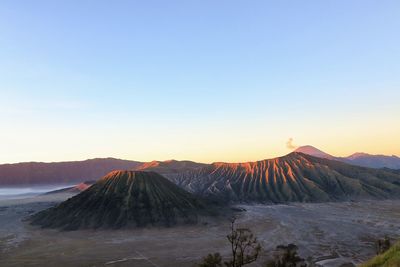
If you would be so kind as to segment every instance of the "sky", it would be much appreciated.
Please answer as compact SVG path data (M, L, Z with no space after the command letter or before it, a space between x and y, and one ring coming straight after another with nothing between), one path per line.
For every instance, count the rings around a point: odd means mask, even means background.
M207 162L221 161L232 162L260 160L290 153L285 143L292 137L294 145L313 145L333 155L344 156L360 151L375 154L400 155L400 2L383 0L269 1L208 0L178 1L80 1L3 0L0 6L0 163L79 160L98 157L112 157L142 161L174 159Z

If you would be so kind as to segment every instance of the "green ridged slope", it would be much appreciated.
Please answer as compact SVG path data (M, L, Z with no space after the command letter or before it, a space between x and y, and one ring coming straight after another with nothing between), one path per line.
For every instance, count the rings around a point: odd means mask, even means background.
M171 226L180 223L195 223L199 215L210 214L205 204L190 193L180 188L162 176L153 172L131 171L113 171L83 192L53 208L38 213L32 216L32 224L44 227L59 228L66 230L72 230L86 228L106 228L139 227L149 225Z

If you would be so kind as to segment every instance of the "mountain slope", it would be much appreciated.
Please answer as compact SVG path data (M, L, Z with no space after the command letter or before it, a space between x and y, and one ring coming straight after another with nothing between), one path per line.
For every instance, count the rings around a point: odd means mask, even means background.
M50 184L71 184L83 182L89 180L95 180L111 171L118 169L130 169L135 168L141 164L141 162L124 160L111 158L99 158L82 161L60 162L50 163L32 162L12 164L6 164L0 165L0 186L16 186L27 185Z
M98 228L100 227L109 228L132 227L149 225L157 225L170 226L179 223L192 223L197 221L199 215L210 213L205 204L188 192L180 188L159 174L152 172L128 171L113 171L86 190L70 199L53 208L38 213L32 216L32 224L41 225L42 227L59 228L67 230L72 230L84 228Z
M383 199L387 198L400 197L400 175L382 170L372 169L349 165L341 162L315 157L301 153L292 153L284 157L254 162L232 164L228 163L215 163L195 171L168 175L169 178L182 187L194 193L205 196L212 196L231 201L260 202L287 202L294 201L317 202L369 198Z

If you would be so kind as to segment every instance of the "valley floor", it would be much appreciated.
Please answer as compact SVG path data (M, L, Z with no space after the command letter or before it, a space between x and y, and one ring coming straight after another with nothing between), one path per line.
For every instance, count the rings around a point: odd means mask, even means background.
M37 196L21 200L0 200L0 266L133 266L137 267L158 266L163 267L192 266L201 261L201 258L211 252L229 253L226 238L229 228L229 220L211 221L207 224L166 228L110 231L112 230L62 232L55 230L44 230L29 225L22 219L30 214L53 205L71 195ZM248 211L237 213L239 226L250 227L258 237L267 251L280 244L294 243L299 246L301 256L305 257L311 256L325 266L339 266L341 262L352 262L357 264L374 256L374 240L387 235L396 238L400 238L400 200L374 201L311 204L269 205L240 205Z

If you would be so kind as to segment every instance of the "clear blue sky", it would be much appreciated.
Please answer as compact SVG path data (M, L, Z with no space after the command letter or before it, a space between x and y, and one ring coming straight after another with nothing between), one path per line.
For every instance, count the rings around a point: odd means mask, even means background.
M357 151L400 155L400 1L337 0L333 1L101 1L23 1L13 0L0 2L0 162L69 160L109 156L141 160L178 158L205 161L241 161L261 159L288 153L285 142L291 136L296 144L312 144L333 154L344 155Z

